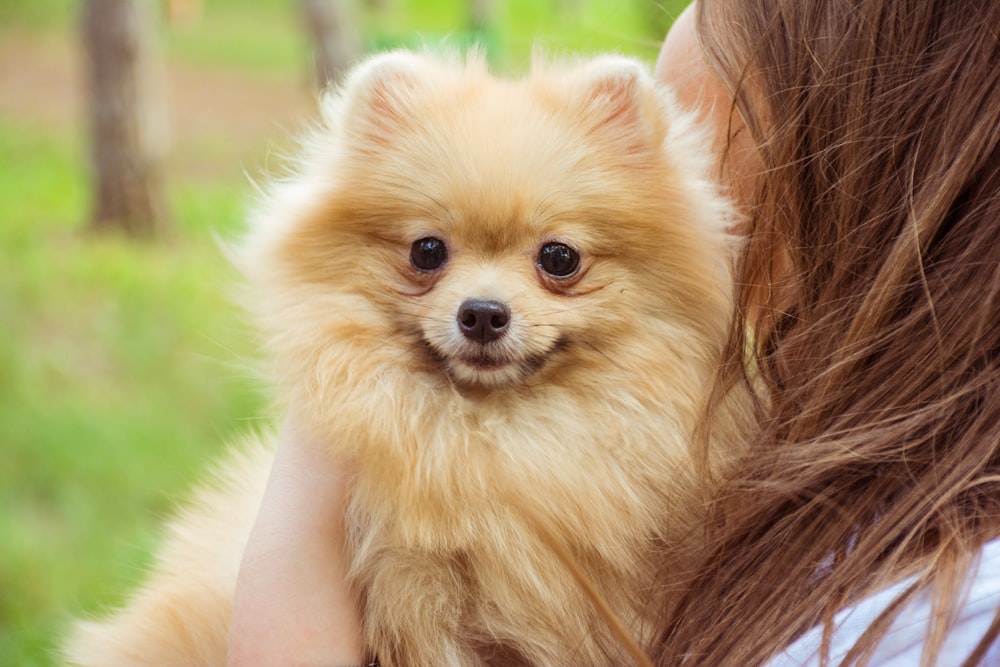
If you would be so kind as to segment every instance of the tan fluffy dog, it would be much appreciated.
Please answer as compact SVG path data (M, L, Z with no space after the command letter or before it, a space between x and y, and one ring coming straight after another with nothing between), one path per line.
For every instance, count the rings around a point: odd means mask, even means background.
M384 665L579 665L617 663L623 656L607 625L545 540L561 543L637 639L649 640L644 611L665 601L652 587L652 565L682 561L679 545L698 520L701 503L688 444L713 378L730 312L726 206L706 177L709 160L703 137L638 63L617 56L557 66L540 64L522 81L497 80L476 55L463 60L393 52L360 65L340 92L325 100L323 124L309 137L294 175L270 188L239 251L284 400L312 418L311 427L357 467L347 518L354 582L362 593L368 643ZM227 466L224 490L206 490L174 525L151 579L129 606L106 622L81 625L67 653L78 665L222 665L238 563L268 472L267 448L252 448Z

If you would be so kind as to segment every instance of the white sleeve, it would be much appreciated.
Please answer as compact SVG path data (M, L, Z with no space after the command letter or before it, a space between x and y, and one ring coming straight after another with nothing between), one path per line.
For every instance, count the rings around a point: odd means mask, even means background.
M942 667L960 665L977 645L993 621L1000 607L1000 538L984 545L977 568L968 580L958 619L946 638L938 663ZM902 610L889 631L878 645L869 667L911 667L919 665L931 611L931 598L928 591L920 593ZM837 613L830 651L831 665L838 665L860 636L879 615L912 581L903 581ZM811 667L820 665L819 655L822 627L816 627L801 636L780 654L767 663L767 667ZM1000 641L995 641L981 665L991 667L1000 667Z

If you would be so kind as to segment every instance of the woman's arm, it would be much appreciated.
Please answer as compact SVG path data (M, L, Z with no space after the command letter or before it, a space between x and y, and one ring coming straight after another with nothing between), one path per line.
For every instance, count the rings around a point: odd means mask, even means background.
M290 418L282 431L265 495L240 566L230 631L228 665L234 667L357 665L364 662L359 602L347 583L347 561L344 551L343 526L347 471L333 464L321 443L309 441Z

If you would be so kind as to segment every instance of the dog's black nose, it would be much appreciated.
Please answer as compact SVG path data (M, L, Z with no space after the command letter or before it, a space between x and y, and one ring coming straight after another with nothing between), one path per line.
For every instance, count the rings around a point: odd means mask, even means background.
M509 326L510 312L507 306L502 302L495 300L469 299L462 303L458 310L457 319L459 327L463 334L471 340L484 344L497 339L504 335Z

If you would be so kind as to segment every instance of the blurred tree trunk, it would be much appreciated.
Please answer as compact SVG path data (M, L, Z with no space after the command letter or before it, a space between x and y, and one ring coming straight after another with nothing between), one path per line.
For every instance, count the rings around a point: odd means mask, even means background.
M495 9L493 0L471 0L469 7L469 15L470 27L473 32L485 32L489 30L492 25Z
M162 160L163 146L162 105L158 106L157 85L162 82L161 74L154 65L151 5L149 0L84 0L82 28L90 90L91 154L94 183L94 197L91 226L98 229L120 229L134 236L152 236L165 224L165 201L163 189Z
M355 62L361 54L362 46L350 3L346 0L299 0L301 13L313 44L316 85L321 90L340 81L341 77Z

